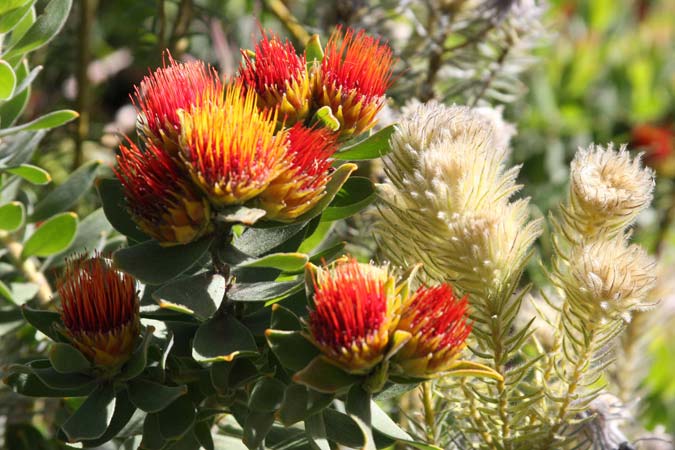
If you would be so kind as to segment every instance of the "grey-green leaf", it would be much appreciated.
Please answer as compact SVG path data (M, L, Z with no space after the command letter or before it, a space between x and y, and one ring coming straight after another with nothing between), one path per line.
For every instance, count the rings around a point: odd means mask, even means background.
M44 115L30 122L12 127L3 129L0 129L0 137L7 136L22 131L34 131L54 128L65 124L73 120L79 116L77 112L70 110L59 110Z
M6 169L7 172L18 176L33 184L38 185L43 185L47 184L51 181L51 177L48 172L41 168L33 165L27 164L23 164L17 167L13 167Z
M390 125L373 134L367 138L351 146L344 147L334 155L334 158L340 160L348 160L353 161L374 159L385 155L390 152L389 139L394 131L394 125Z
M22 38L11 47L3 57L6 59L32 51L48 43L60 30L68 17L72 4L72 0L51 0L45 8L43 13L39 16L31 28L26 32Z
M62 429L70 441L77 441L87 439L95 439L103 435L108 427L112 418L115 404L115 393L112 384L102 384L97 388L68 420L62 425Z
M78 218L75 213L67 212L55 216L44 223L29 237L24 246L22 257L26 258L30 256L49 256L60 252L64 250L70 245L74 238L77 230Z
M128 383L128 391L132 402L141 410L152 413L161 411L179 397L187 392L187 386L165 386L161 384L146 380L140 379L136 379Z

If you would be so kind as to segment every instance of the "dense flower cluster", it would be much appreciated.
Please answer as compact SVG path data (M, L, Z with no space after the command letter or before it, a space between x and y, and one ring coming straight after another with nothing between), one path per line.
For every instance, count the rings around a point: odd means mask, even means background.
M349 30L344 34L339 30L330 38L323 61L307 63L305 54L299 55L290 42L282 42L277 36L265 34L253 52L244 52L238 77L223 84L214 69L198 61L179 64L168 55L165 66L148 75L136 89L134 100L139 112L138 130L141 144L129 143L121 146L116 174L123 187L128 210L141 231L165 245L186 244L212 232L215 218L222 209L241 205L264 210L264 220L292 222L311 210L324 197L332 171L332 156L338 148L338 139L362 133L376 125L375 115L382 108L391 73L391 50L376 39ZM321 127L325 122L313 116L322 107L329 107L341 128Z
M430 288L422 287L410 294L407 281L398 283L388 267L359 263L354 259L344 258L325 268L314 268L312 283L314 291L313 304L309 317L310 338L325 355L350 373L367 373L386 358L393 356L392 370L407 377L426 378L436 376L449 369L462 349L472 327L467 321L467 298L457 300L450 285L442 284ZM405 339L393 344L393 334L398 331L404 332Z
M97 255L91 258L79 257L69 260L63 277L58 286L58 290L61 300L61 317L66 335L74 346L97 366L111 370L117 368L127 360L133 351L140 332L139 303L135 281L132 277L113 268L110 260Z

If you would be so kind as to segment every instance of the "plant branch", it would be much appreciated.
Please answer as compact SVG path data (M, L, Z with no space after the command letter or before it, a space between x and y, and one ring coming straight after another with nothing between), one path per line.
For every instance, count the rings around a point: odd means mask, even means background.
M15 241L9 234L2 232L0 237L6 249L11 262L22 274L29 282L35 283L38 287L37 297L39 304L43 306L48 304L51 300L53 293L51 286L43 273L39 271L33 258L28 258L24 260L22 257L23 245Z
M304 45L309 41L310 35L293 15L285 4L280 0L265 0L264 3L267 7L277 18L282 24L294 37L298 42Z
M81 165L83 161L83 148L84 142L88 137L90 125L90 86L88 73L88 69L91 57L90 45L91 39L91 32L94 20L96 8L95 0L80 0L78 39L77 98L76 102L79 116L76 133L75 148L75 152L73 164L73 170Z
M424 413L426 428L427 439L430 444L434 445L436 444L437 430L435 415L431 381L422 382L422 388Z

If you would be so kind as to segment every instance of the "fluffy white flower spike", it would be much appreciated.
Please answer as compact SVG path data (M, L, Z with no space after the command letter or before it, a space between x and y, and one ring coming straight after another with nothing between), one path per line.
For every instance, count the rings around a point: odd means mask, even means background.
M379 193L384 203L378 235L387 257L401 265L422 262L428 275L438 281L452 281L464 291L484 298L495 292L500 291L525 262L530 246L540 233L540 221L529 221L527 200L510 202L509 198L521 188L515 182L519 167L508 169L504 165L507 155L506 140L498 138L492 121L474 109L458 106L449 107L432 102L410 108L399 124L391 139L392 152L385 158L385 168L389 181L380 187Z

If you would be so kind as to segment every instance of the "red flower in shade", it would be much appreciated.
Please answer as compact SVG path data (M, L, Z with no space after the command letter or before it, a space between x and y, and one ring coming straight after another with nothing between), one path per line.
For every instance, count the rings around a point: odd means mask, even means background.
M450 368L465 345L466 340L471 331L472 326L467 321L467 308L468 304L466 296L460 300L456 298L450 285L442 284L430 288L424 287L419 288L404 305L400 320L396 329L410 332L412 337L394 357L396 365L402 374L412 377L425 378L431 377Z
M314 306L309 315L310 338L325 355L346 370L353 373L366 373L382 360L388 344L390 333L396 325L400 297L395 291L395 279L388 274L387 269L360 263L353 259L343 258L327 269L317 268L314 280Z
M643 148L646 152L646 159L649 164L657 168L675 157L675 135L671 129L664 127L659 127L651 125L638 125L631 130L631 144L636 147Z
M328 41L319 72L315 78L315 99L319 106L329 106L340 123L340 133L347 136L360 134L372 128L376 122L375 116L384 105L385 93L391 83L391 69L393 62L391 49L377 39L366 35L362 30L355 34L350 28L343 34L339 28Z
M181 140L182 156L194 181L210 198L217 206L241 204L261 193L288 165L284 159L287 149L287 138L285 130L275 134L277 112L268 110L259 111L256 105L256 93L250 90L243 94L241 83L237 82L229 86L225 93L215 93L203 105L195 107L188 113L182 115L181 121L182 131Z
M210 207L208 202L192 185L189 177L175 161L153 143L149 143L144 153L130 139L127 146L122 145L117 159L118 167L115 172L123 187L128 209L140 229L164 245L184 244L197 239L210 230Z
M337 149L337 137L327 129L323 128L310 129L297 124L289 130L289 150L286 158L290 163L290 167L271 182L267 189L258 198L259 205L267 211L266 218L279 221L290 221L310 210L325 194L325 187L330 178L331 165L332 161L331 157Z
M295 49L289 41L283 42L274 34L264 35L255 48L255 56L251 57L247 52L242 50L243 61L239 70L241 79L245 88L255 90L258 95L258 107L263 108L278 108L280 118L285 120L288 126L304 119L309 112L311 96L311 91L305 56L297 54Z
M202 61L196 61L185 63L178 63L167 53L168 65L156 70L142 80L139 87L135 88L135 103L141 115L139 129L146 138L163 147L166 151L173 152L177 151L178 137L180 133L180 111L189 111L193 106L198 105L208 96L208 92L222 89L220 80L214 69L205 65Z
M59 280L58 289L61 300L61 318L65 329L64 333L77 348L97 366L108 369L118 369L131 355L140 332L139 305L135 282L131 276L113 269L109 260L98 254L94 258L77 257L68 261L63 279Z

